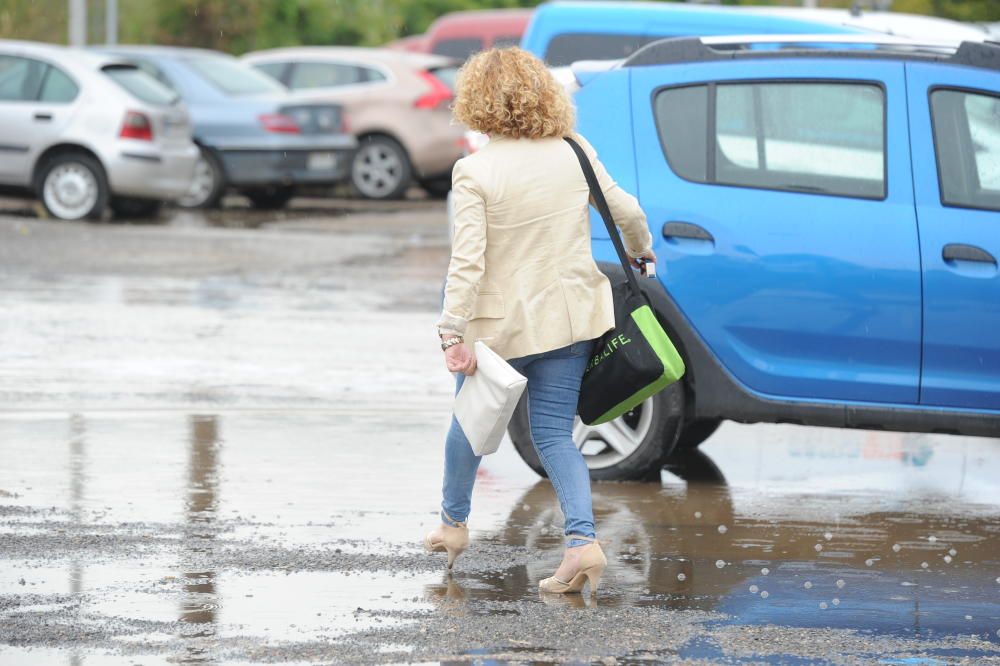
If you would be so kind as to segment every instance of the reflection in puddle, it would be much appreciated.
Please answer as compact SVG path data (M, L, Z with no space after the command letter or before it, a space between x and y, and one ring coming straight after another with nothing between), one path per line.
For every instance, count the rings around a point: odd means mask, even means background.
M215 535L214 530L201 528L213 526L217 517L218 465L219 437L217 416L191 416L190 420L191 442L188 466L187 498L185 515L187 526L187 533L183 543L187 546L185 555L192 555L192 549L200 555L212 553L212 541ZM183 597L179 621L186 626L179 634L182 639L189 639L185 643L186 655L181 663L202 663L211 661L211 647L190 639L204 639L216 636L216 611L219 604L216 587L216 575L213 570L182 573Z
M774 623L795 626L844 627L903 634L936 633L991 635L1000 625L997 517L993 508L922 501L905 509L871 508L870 502L824 494L784 496L786 510L780 519L751 510L758 502L757 492L693 483L658 487L647 484L594 484L594 506L600 536L611 565L604 574L610 592L601 604L653 605L665 608L722 611L741 623ZM493 581L493 588L482 595L500 599L520 599L532 593L532 584L559 565L561 538L559 506L548 483L538 483L518 500L498 541L522 545L545 554Z

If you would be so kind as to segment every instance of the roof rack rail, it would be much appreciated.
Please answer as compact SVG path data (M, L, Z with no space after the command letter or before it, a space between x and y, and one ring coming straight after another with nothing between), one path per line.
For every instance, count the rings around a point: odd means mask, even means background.
M719 61L744 58L815 57L898 58L931 59L945 63L1000 71L1000 42L947 41L917 40L886 35L824 35L748 35L744 36L668 38L651 43L641 48L625 60L622 66L627 67ZM774 50L756 50L742 47L751 47L756 44L772 44L788 47ZM836 50L837 45L845 46L864 45L877 47L871 50L846 49ZM809 46L823 44L822 50Z

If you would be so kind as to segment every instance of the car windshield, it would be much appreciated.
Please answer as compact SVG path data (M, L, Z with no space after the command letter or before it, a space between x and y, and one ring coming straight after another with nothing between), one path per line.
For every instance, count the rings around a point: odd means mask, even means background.
M174 92L137 67L130 65L110 65L103 68L103 72L116 83L141 101L157 105L173 105L179 100L179 96Z
M250 67L226 58L209 56L203 57L186 58L185 62L193 69L214 86L228 95L239 96L282 92L286 90L282 85L260 72Z

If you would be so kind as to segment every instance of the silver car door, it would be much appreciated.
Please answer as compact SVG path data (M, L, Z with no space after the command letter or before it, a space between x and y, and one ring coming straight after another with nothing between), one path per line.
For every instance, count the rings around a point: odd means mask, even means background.
M0 182L12 185L29 185L31 178L32 155L38 151L33 145L35 138L33 115L36 111L36 101L47 66L40 61L13 55L0 53Z
M36 98L33 102L27 103L30 108L25 135L30 147L26 157L30 165L34 165L45 150L63 140L67 128L79 104L80 94L80 86L68 74L58 67L51 64L46 64Z

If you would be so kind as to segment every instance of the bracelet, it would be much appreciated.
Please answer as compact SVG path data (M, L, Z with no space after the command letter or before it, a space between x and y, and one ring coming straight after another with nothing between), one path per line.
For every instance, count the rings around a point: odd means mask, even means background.
M446 340L442 341L441 346L441 350L445 351L451 347L461 343L465 340L460 336L453 337Z

